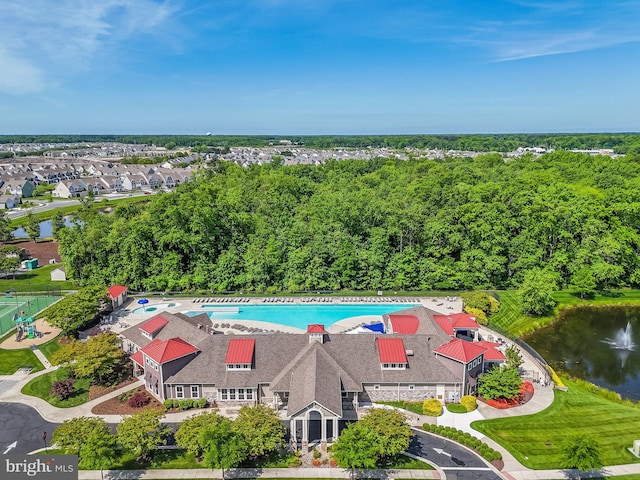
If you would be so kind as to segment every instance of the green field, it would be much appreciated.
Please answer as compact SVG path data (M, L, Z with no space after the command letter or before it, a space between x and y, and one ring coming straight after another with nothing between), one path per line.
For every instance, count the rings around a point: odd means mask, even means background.
M554 311L548 315L537 317L526 315L521 312L521 303L516 290L500 291L495 292L500 302L500 311L490 317L490 323L517 336L522 336L554 321L559 310L576 305L614 305L633 304L640 305L640 290L617 290L599 293L592 299L582 300L568 291L555 292L553 296L558 303Z
M549 469L562 468L561 459L562 442L568 437L574 434L592 435L602 443L602 456L605 465L613 465L640 462L626 450L632 446L633 441L639 438L640 426L640 408L607 400L591 392L583 385L575 382L564 381L569 388L568 392L556 391L553 404L542 412L532 415L494 419L474 422L472 427L490 437L504 447L522 464L532 469Z
M51 394L51 388L54 382L67 379L70 375L70 371L64 367L34 378L21 389L23 394L41 398L56 407L65 408L74 407L88 402L88 393L91 379L77 379L74 386L76 391L72 396L65 400L61 400Z
M34 369L31 371L39 371L44 369L44 367L35 355L30 349L9 350L1 349L0 347L0 375L13 375L20 367L29 367ZM0 344L6 339L15 333L10 332L0 338Z
M45 265L35 269L16 276L16 278L0 278L0 292L7 292L15 289L18 292L40 292L55 291L58 295L60 290L73 290L74 287L71 281L51 281L50 276L51 271L61 266L58 263L53 265Z

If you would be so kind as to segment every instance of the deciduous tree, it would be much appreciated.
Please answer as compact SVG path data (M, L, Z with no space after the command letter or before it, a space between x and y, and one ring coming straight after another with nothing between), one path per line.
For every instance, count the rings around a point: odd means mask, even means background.
M498 398L511 399L515 397L519 394L522 383L518 370L516 368L506 366L496 367L480 376L479 380L478 393L487 399L496 399Z
M249 456L256 457L264 455L277 449L284 441L285 429L279 416L274 410L263 404L258 404L252 407L244 406L240 409L237 419L233 422L233 430L241 435L245 438L247 444Z
M567 439L563 445L562 449L563 459L563 466L566 468L577 469L583 472L602 468L604 464L602 460L601 449L600 443L594 438L587 435L577 435Z
M222 469L222 477L225 478L225 470L236 467L247 458L247 452L248 450L246 442L242 435L234 431L232 427L232 422L226 418L222 418L222 420L208 426L201 432L201 442L205 447L203 459L203 463L207 466L213 469L218 468Z
M119 445L135 454L140 461L147 461L152 457L153 453L158 447L166 442L165 438L170 432L170 427L162 424L160 421L164 414L156 410L147 410L125 417L117 427L117 441Z
M110 434L109 428L104 420L98 417L79 417L65 421L57 427L53 434L51 441L54 444L66 454L80 454L82 447L93 434L104 435Z

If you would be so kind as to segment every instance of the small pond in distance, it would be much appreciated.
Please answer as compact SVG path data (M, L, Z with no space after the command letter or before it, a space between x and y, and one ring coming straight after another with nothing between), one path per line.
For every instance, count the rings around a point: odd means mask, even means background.
M590 381L595 384L620 393L621 397L640 401L640 307L620 306L608 307L577 307L561 312L558 321L524 338L554 369L568 372L572 376Z

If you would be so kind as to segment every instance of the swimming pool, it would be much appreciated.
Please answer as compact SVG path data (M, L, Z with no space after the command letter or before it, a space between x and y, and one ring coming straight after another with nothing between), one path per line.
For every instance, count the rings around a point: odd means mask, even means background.
M168 308L180 306L180 303L162 303L158 304L147 305L144 307L139 307L134 309L131 313L138 315L142 315L155 312L159 310L164 310Z
M371 315L384 315L421 305L417 304L363 304L353 305L349 304L317 305L237 305L238 311L231 311L230 306L222 306L218 309L213 306L208 306L205 311L190 311L185 314L192 316L205 313L213 320L251 320L267 322L305 329L308 324L322 324L327 327L338 321L351 317Z

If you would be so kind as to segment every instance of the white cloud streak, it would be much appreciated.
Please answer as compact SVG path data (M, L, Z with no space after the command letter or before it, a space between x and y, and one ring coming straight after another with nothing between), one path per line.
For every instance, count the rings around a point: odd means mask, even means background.
M83 0L9 0L0 3L0 16L2 23L0 30L0 70L3 74L0 80L0 92L12 94L25 94L45 89L49 79L53 79L59 71L72 72L90 69L93 57L105 46L115 44L139 34L147 33L167 19L177 9L171 3L148 0L96 0L87 2Z

